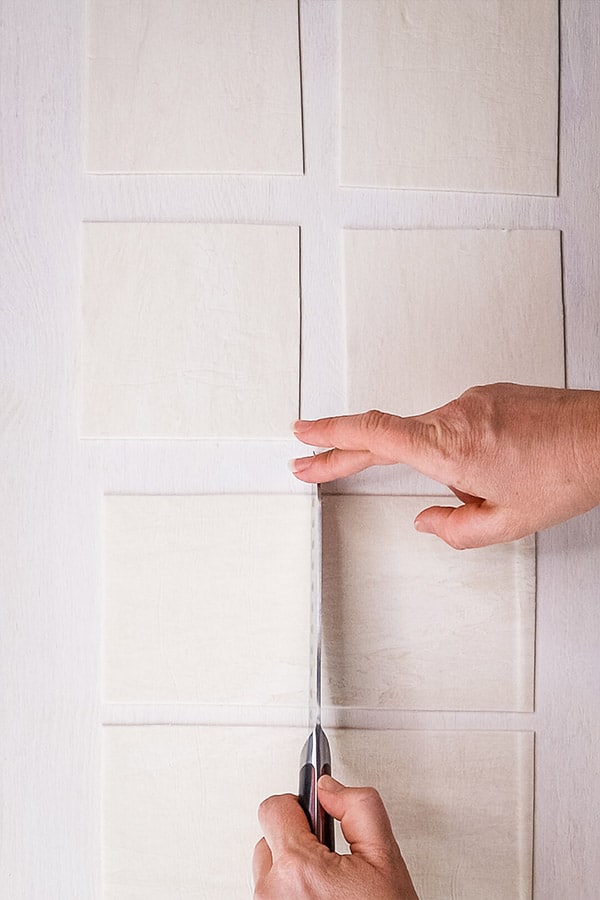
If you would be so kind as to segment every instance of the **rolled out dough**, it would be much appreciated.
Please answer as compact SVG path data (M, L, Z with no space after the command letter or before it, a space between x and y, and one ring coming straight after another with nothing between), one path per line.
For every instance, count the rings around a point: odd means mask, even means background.
M104 728L103 855L103 900L240 900L251 895L251 861L253 846L260 836L255 808L266 795L297 790L298 755L306 734L300 729L278 728L170 726L110 726ZM375 784L381 792L418 891L426 900L504 900L531 896L533 737L530 733L462 732L330 731L335 775L350 784Z
M299 233L296 227L243 225L189 224L89 223L84 226L83 297L83 388L82 433L83 437L248 438L285 437L298 411L299 375Z
M347 330L348 405L351 412L375 407L402 415L418 414L450 401L472 385L498 381L508 381L558 387L564 386L564 348L560 235L558 231L525 230L349 230L344 232L344 272Z
M304 706L307 702L310 611L311 497L304 495L128 496L106 496L104 510L105 582L104 631L104 699L119 702L189 701L207 704Z
M396 837L400 845L421 900L524 900L531 897L532 879L534 736L529 732L391 731L344 730L331 733L334 773L346 784L375 784L385 801Z
M230 172L302 174L303 168L301 101L297 0L174 0L87 0L87 48L86 167L91 172Z
M383 0L343 0L341 34L341 180L344 185L554 195L557 191L558 82L558 0Z
M454 505L449 497L325 496L324 501L324 663L327 702L343 706L432 710L533 710L533 690L535 631L535 540L531 537L509 544L458 553L433 536L416 533L412 523L416 513L430 505Z

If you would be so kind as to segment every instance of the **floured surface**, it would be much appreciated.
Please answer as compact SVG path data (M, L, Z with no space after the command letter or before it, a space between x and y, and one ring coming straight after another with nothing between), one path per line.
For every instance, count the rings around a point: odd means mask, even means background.
M533 734L524 732L483 732L361 731L332 732L334 774L348 784L374 784L381 793L419 896L424 900L530 900L532 887L533 797Z
M341 81L342 183L349 185L550 195L557 193L558 74L558 0L504 0L500 3L482 0L343 0L341 33L342 69Z
M286 436L298 410L299 355L299 235L296 227L236 225L87 223L84 227L82 436L91 437L273 438Z
M352 412L375 407L402 415L418 414L448 402L472 385L500 381L564 387L564 350L560 232L536 230L503 231L483 230L349 230L344 232L344 270L347 322L348 408Z
M299 753L306 734L302 729L180 726L104 727L103 874L105 900L221 900L237 900L251 896L251 860L253 847L260 834L256 819L256 807L268 794L295 791ZM335 775L351 784L376 784L384 799L420 896L428 900L529 898L531 887L533 736L527 733L465 732L330 731ZM344 851L338 834L338 851Z
M531 537L509 544L458 553L433 536L416 533L412 522L418 512L430 505L453 505L449 497L329 496L324 498L324 636L326 702L346 706L375 708L471 710L532 710L535 632L535 540Z
M224 495L218 496L110 496L105 498L105 522L104 699L111 701L149 702L188 701L210 704L303 705L307 703L310 612L310 578L311 500L309 496Z
M196 172L303 173L302 127L297 0L177 0L168 4L160 0L87 0L87 101L86 167L90 172Z

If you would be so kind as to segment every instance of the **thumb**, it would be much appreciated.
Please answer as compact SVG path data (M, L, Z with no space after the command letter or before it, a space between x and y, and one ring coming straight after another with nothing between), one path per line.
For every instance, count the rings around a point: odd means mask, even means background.
M433 506L422 511L416 518L414 524L417 531L436 535L453 548L458 549L478 548L497 543L514 540L517 535L510 534L498 507L494 507L485 500L477 499L458 507Z
M373 787L346 787L327 775L320 777L318 785L319 799L324 809L332 816L340 821L344 836L350 847L352 854L363 858L371 864L380 867L383 862L390 862L396 865L401 858L400 850L393 835L390 821L380 796Z

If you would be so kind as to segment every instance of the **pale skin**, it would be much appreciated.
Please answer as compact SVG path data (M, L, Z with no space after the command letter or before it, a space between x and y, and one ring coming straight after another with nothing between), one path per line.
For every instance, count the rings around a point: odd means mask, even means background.
M326 451L294 460L291 468L298 479L314 484L349 476L375 465L406 464L449 488L462 503L458 507L434 506L426 508L414 519L417 531L434 534L458 550L515 540L585 512L600 504L600 392L496 384L474 387L441 408L417 416L401 417L373 410L363 414L297 422L293 430L299 441ZM261 805L259 817L265 836L256 848L254 866L257 900L321 898L412 900L417 897L379 796L372 788L338 788L332 792L329 779L319 785L319 796L327 811L340 820L352 854L344 856L332 853L316 841L294 796L271 797Z
M433 533L457 549L472 548L516 539L548 527L591 509L600 503L600 392L557 389L508 384L475 386L447 405L419 416L403 418L375 411L357 415L295 423L296 438L312 446L332 448L323 453L293 461L295 477L307 482L323 482L348 476L374 465L406 464L450 488L464 504L456 508L437 506L422 511L414 522L418 531Z
M364 900L367 896L381 900L418 900L411 879L392 831L388 816L378 793L372 788L348 788L328 776L323 776L318 783L319 798L325 810L340 821L344 835L351 847L351 854L341 855L330 851L311 833L307 819L295 796L288 794L268 798L259 807L259 820L265 836L255 847L253 866L256 900L307 900L312 897L327 900Z

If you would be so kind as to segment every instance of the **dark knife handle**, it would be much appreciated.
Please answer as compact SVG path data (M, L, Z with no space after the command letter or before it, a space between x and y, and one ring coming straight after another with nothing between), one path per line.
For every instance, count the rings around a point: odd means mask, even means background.
M319 777L324 774L331 774L331 753L327 736L318 721L313 730L309 735L303 747L300 759L299 801L306 815L312 831L320 842L333 852L335 849L334 820L322 807L318 799L317 784Z
M318 775L313 764L309 762L301 766L299 778L299 801L307 817L312 831L320 842L333 852L335 847L334 818L326 812L318 800L317 789L318 778L324 774L331 775L331 765L326 762L322 764Z

